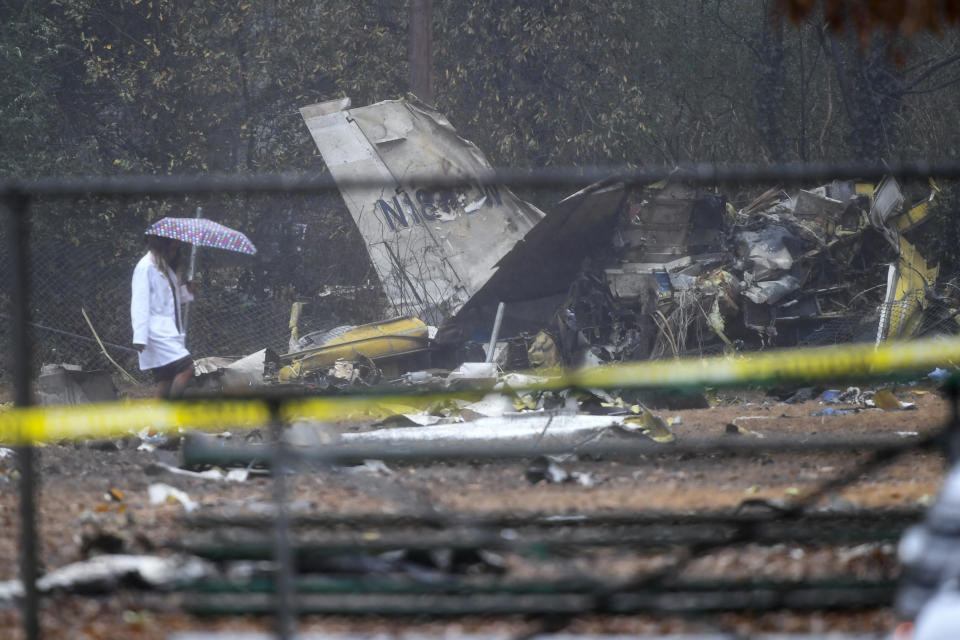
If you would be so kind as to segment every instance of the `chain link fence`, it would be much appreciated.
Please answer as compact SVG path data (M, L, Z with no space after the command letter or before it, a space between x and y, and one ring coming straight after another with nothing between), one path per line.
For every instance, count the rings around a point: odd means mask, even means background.
M340 225L340 236L329 233L330 220L346 215L333 207L325 209L302 206L298 209L273 206L270 214L243 228L259 248L255 257L202 247L197 250L195 300L183 311L187 318L187 347L195 358L210 356L239 357L267 348L282 353L288 349L290 308L295 300L308 301L301 322L301 330L325 329L376 313L382 304L378 286L349 287L349 296L338 296L342 283L363 280L370 265L365 253L357 252L356 240ZM36 377L44 364L71 364L89 371L109 371L119 384L124 377L110 359L144 385L153 385L150 375L139 370L138 355L132 346L130 311L131 279L135 265L146 252L142 231L162 215L184 216L192 207L147 216L132 208L89 205L89 211L68 216L61 205L39 202L32 207L31 266L31 307L32 371ZM0 290L0 339L8 340L12 323L9 289L13 266L6 248L6 229L0 229L0 267L9 277ZM11 388L9 361L0 362L0 388ZM183 280L191 248L185 244L179 272Z
M114 243L105 243L80 247L67 245L54 257L45 252L35 254L32 326L34 345L34 369L49 363L75 364L86 370L113 369L103 350L126 371L145 383L150 379L139 370L137 354L131 344L132 330L130 320L130 280L133 268L142 254L117 255ZM201 249L201 259L212 272L200 277L196 300L185 309L188 321L187 346L195 356L242 356L266 347L283 352L287 344L290 301L282 299L251 300L239 290L235 282L241 275L232 274L238 269L223 264L223 260ZM4 333L8 331L10 314L5 308L0 318ZM57 269L49 269L52 260Z
M266 348L279 352L288 351L290 310L294 301L307 301L300 319L299 334L380 320L390 315L361 238L337 191L319 194L283 193L269 195L206 197L202 215L245 231L260 251L254 257L205 248L198 249L196 300L189 307L187 347L196 358L208 356L240 357ZM44 363L62 363L120 374L105 354L142 383L151 382L139 369L137 354L132 348L129 309L131 271L144 253L143 230L163 216L193 216L197 203L139 197L44 201L41 197L31 201L32 369L35 376ZM728 340L720 340L710 298L678 296L671 305L661 305L648 331L657 338L651 357L704 356L734 351L875 341L883 317L896 318L900 329L887 335L895 339L957 333L960 287L942 282L901 302L883 305L886 270L880 257L866 265L855 265L868 275L857 276L864 291L818 310L815 318L799 315L793 319L748 317L750 309L744 309L724 327ZM15 276L6 247L6 228L0 228L0 266L9 277L0 290L0 338L8 339L11 323L9 281ZM0 368L0 389L10 387L5 361ZM831 259L841 268L849 266L842 256ZM758 338L756 331L774 327Z

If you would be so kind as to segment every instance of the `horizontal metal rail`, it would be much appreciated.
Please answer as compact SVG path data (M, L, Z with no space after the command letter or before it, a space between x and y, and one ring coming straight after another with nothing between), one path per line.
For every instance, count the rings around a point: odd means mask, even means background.
M714 164L710 163L639 167L621 166L518 168L496 168L482 174L467 177L445 174L417 174L404 177L404 183L439 187L503 185L515 187L542 188L556 187L577 188L600 182L642 186L670 178L700 185L732 183L766 183L795 184L854 179L875 180L891 175L899 179L960 178L960 162L948 159L932 161L907 161L887 163L857 163ZM89 196L158 197L228 193L264 194L310 194L351 187L373 187L388 184L381 174L335 179L329 174L287 172L272 174L135 175L102 177L87 176L65 177L9 178L0 181L0 197L76 198Z
M352 464L371 459L387 461L425 461L446 459L523 459L540 456L574 453L586 456L603 456L630 457L635 464L643 464L649 456L723 455L769 453L832 453L853 451L903 453L915 450L931 450L943 446L945 435L941 429L923 436L907 438L896 436L873 436L851 437L818 436L807 439L784 437L761 438L738 436L692 440L671 444L659 444L638 435L634 438L591 439L585 442L484 441L466 442L393 442L353 444L336 443L320 447L289 448L287 454L290 460L306 463ZM269 465L276 455L274 444L253 445L188 435L184 448L184 465L247 466L258 463Z
M296 581L297 592L302 594L369 593L398 594L435 594L444 593L477 594L492 593L515 594L553 594L576 593L591 594L608 591L611 587L610 582L596 580L588 577L566 578L551 581L530 579L519 581L508 581L487 577L427 578L419 581L385 576L373 577L304 575ZM704 593L729 589L745 590L779 590L805 588L843 589L860 587L887 588L895 586L894 580L832 579L786 581L766 579L754 580L695 580L685 579L676 581L659 593L672 590ZM271 593L274 589L273 581L266 576L241 583L228 580L208 579L198 581L189 585L189 591L201 593Z
M667 525L638 528L618 528L608 531L553 532L518 536L515 531L485 532L481 530L455 529L434 533L420 531L403 533L382 531L374 537L370 531L347 535L312 535L308 533L290 534L290 551L302 561L308 558L340 557L352 554L374 554L397 550L416 551L445 550L498 550L522 554L557 555L569 549L602 548L637 551L718 543L728 548L752 544L794 543L816 546L830 546L859 543L897 541L910 522L880 527L877 523L833 525L822 523L812 525L790 522L790 524L772 523L750 527L748 540L743 532L743 525L729 526L672 527ZM215 561L246 560L270 560L274 553L271 540L265 537L235 536L228 530L218 530L208 541L192 540L170 543L169 548Z
M605 513L524 514L515 512L478 514L431 512L391 513L346 513L290 514L290 527L356 528L365 529L380 527L395 529L399 527L499 529L508 528L563 529L619 527L639 527L655 525L672 526L723 526L766 523L772 520L783 523L800 521L813 526L828 524L833 526L895 523L899 525L921 520L926 508L878 509L855 509L848 512L836 511L806 511L785 515L777 505L757 501L744 503L734 511L693 513L660 511ZM271 525L274 519L269 515L237 513L192 515L184 517L183 524L192 529L224 527L263 529Z
M420 593L410 595L384 594L296 595L296 605L299 615L376 615L409 616L429 615L434 617L476 615L556 614L566 616L600 613L618 615L642 613L674 614L731 611L768 611L778 609L807 610L842 610L886 606L892 599L897 587L889 581L865 581L844 585L808 581L797 585L783 585L773 588L737 588L729 584L703 585L699 588L671 590L661 588L620 592L598 598L595 593L524 593L456 595ZM275 608L272 593L210 594L191 593L185 600L185 609L197 615L240 615L271 614Z

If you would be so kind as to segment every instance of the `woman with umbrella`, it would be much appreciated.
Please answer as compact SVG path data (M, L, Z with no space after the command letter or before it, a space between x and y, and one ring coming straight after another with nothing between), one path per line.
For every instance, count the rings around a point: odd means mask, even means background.
M194 283L179 284L176 271L180 261L180 240L149 234L145 235L148 251L135 267L132 281L131 314L133 330L133 345L139 352L140 370L151 370L157 386L156 397L178 397L193 375L193 360L185 345L185 335L182 330L181 304L193 300Z
M145 238L148 251L135 267L132 280L131 313L134 346L139 352L140 370L151 371L157 384L156 395L160 397L179 397L193 375L193 360L186 346L181 304L193 300L194 283L180 284L176 272L180 259L181 242L253 254L256 250L244 234L203 218L165 218L148 228Z

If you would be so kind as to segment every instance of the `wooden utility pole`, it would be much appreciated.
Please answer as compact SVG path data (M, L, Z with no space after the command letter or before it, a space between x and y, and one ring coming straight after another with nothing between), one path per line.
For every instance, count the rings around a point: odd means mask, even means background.
M429 104L434 102L432 75L432 0L410 0L409 11L409 42L410 64L410 91L423 101Z

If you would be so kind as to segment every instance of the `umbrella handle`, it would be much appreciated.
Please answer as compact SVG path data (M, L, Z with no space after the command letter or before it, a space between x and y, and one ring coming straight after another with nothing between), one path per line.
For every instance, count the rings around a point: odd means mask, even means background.
M197 246L195 244L191 246L191 251L189 261L186 281L190 282L194 279L197 250ZM202 206L197 206L195 217L200 219L202 216Z
M197 250L197 246L192 244L186 277L186 282L192 282L195 272ZM187 332L190 306L190 302L186 302L183 309L182 316L183 332L186 336ZM196 210L195 217L198 218L202 217L202 207L198 206Z

